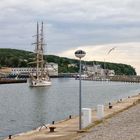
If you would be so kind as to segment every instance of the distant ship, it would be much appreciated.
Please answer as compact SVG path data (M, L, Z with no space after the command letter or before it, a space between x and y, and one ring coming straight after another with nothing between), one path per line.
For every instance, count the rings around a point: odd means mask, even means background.
M44 66L45 65L43 56L44 52L44 42L43 38L44 40L43 35L43 21L42 24L41 29L39 34L39 26L37 22L37 29L36 42L34 43L36 46L35 50L36 56L36 71L34 75L34 73L30 73L30 78L29 83L31 87L36 87L47 86L51 85L51 81L47 70L46 72Z

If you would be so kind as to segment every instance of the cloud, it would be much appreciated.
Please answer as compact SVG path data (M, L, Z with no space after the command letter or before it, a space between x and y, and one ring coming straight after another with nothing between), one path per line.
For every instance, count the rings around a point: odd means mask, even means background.
M139 52L140 46L140 42L136 43L130 42L132 43L120 43L110 44L100 45L84 46L80 46L74 49L72 49L65 51L61 53L58 53L57 55L65 57L76 58L74 54L75 51L79 49L85 50L86 54L85 58L83 58L84 60L91 61L95 60L98 61L103 61L117 63L122 63L126 64L131 65L135 68L136 68L137 73L140 74L140 63L139 61L140 57ZM109 54L108 53L109 50L114 47L116 48Z
M0 48L15 48L33 51L35 47L30 44L35 41L32 37L36 32L36 23L37 21L41 22L43 19L44 23L45 39L47 46L46 53L53 54L58 54L68 56L67 54L70 54L70 49L72 52L76 50L78 46L82 46L83 49L87 49L87 56L92 57L89 59L96 59L103 60L105 56L105 51L107 52L112 45L117 44L117 48L107 59L112 59L112 61L125 62L129 64L130 61L132 65L134 61L134 66L139 67L139 62L137 62L139 58L138 52L140 52L138 45L140 37L140 0L76 0L0 0ZM114 52L114 56L118 53L120 54L120 58L112 57Z

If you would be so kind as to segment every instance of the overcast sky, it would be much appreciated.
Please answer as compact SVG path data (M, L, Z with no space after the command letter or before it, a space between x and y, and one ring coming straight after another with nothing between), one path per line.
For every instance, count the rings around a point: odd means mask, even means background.
M36 32L36 22L44 21L45 39L46 44L47 42L46 51L47 54L51 54L68 57L75 58L74 53L76 49L82 49L86 51L86 55L85 60L93 60L108 61L118 63L124 63L132 65L136 70L139 75L140 73L140 0L0 0L0 48L13 48L34 51L34 47L30 44L36 40L32 37ZM112 47L116 47L111 53L107 55L107 53Z

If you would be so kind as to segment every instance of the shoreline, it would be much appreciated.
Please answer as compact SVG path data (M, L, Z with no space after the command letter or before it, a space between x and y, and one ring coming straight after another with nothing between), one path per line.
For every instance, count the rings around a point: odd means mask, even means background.
M43 126L41 126L33 130L17 134L11 136L13 140L25 140L28 138L29 140L45 138L48 140L57 140L55 139L69 140L72 138L80 137L82 135L81 133L77 133L78 129L78 116L72 116L71 120L70 118L69 118L55 122L54 124L46 124ZM92 123L88 126L86 128L82 129L85 133L89 131L90 131L90 129L107 119L112 117L117 114L126 110L131 107L140 102L140 93L136 94L138 95L129 96L118 101L113 101L112 104L113 108L111 109L109 109L107 104L104 105L104 109L105 115L103 119L101 120L97 119L96 111L97 111L94 107L94 110L92 107ZM48 127L50 126L55 126L56 128L55 133L50 133ZM10 138L7 138L3 140L7 140ZM47 126L47 130L46 128Z
M23 79L19 78L20 79L10 78L0 78L0 84L7 84L20 83L27 83L27 79Z

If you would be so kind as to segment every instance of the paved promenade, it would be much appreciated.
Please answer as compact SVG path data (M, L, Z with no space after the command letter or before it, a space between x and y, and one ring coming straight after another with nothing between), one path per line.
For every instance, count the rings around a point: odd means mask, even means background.
M91 127L86 128L84 133L78 133L78 117L72 117L72 119L68 119L64 121L57 123L53 125L47 126L47 130L45 127L42 129L39 128L35 130L25 133L16 135L11 137L12 140L139 140L140 134L140 104L138 104L138 100L140 103L140 93L139 95L131 97L124 99L121 101L112 103L113 107L112 109L109 109L108 106L105 106L105 118L103 122L104 123L97 124L100 122L97 118L97 111L95 110L92 111L92 120L93 120L90 126ZM50 132L50 131L49 127L52 126L56 127L55 132ZM8 140L9 138L5 139Z
M140 104L137 105L125 111L120 113L113 117L107 120L105 120L105 122L93 128L90 133L86 134L87 135L77 140L140 140Z

